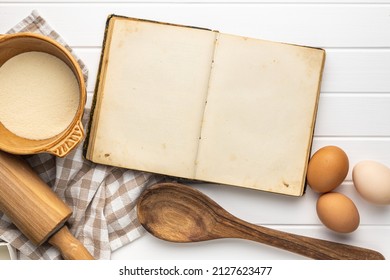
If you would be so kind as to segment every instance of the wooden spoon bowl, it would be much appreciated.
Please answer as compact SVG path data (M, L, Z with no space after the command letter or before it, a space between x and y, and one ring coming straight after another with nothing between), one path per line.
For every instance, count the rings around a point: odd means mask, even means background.
M138 218L142 226L153 235L161 239L173 242L194 242L225 238L238 238L250 240L262 243L315 259L384 259L383 255L375 251L368 249L287 233L248 223L230 214L215 202L199 191L185 185L174 183L161 183L153 186L145 191L139 199L137 206Z

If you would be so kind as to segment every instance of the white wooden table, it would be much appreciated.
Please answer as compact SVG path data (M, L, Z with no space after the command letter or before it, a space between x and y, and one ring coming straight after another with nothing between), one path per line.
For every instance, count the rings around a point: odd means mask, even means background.
M351 179L351 168L361 160L372 159L390 166L390 0L376 0L374 4L364 0L345 0L342 5L332 0L286 0L273 4L270 0L259 1L247 0L245 4L228 0L200 1L156 0L148 3L118 0L113 3L101 0L87 1L76 0L60 3L48 0L24 0L18 1L0 1L0 34L5 32L35 9L59 32L85 62L90 70L88 91L90 99L94 88L106 18L110 13L215 29L222 32L264 39L325 48L327 52L319 109L312 153L325 145L338 145L346 151L350 160L350 172L344 183L337 190L348 195L356 204L360 212L361 226L352 234L342 235L331 232L320 223L315 212L315 204L318 196L309 189L303 197L295 198L256 191L208 184L195 186L215 200L233 214L250 222L294 233L371 248L381 252L390 260L390 206L375 206L361 199L354 188ZM247 241L229 239L192 244L179 244L164 242L146 234L137 240L113 253L113 259L273 259L304 259L303 257Z

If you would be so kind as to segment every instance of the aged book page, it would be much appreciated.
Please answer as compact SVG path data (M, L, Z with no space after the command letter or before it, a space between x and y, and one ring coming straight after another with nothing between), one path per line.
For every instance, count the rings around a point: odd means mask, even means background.
M306 171L312 141L325 54L323 50L220 33L216 31L121 17L112 17L108 23L105 46L101 60L99 81L95 93L92 121L85 156L93 162L168 175L298 196L304 194Z
M128 19L119 17L111 19L107 39L100 79L90 141L86 157L95 162L164 174L192 178L194 174L194 166L212 61L214 50L216 32L206 30Z
M324 51L317 49L259 40L224 34L219 34L213 64L198 156L196 178L204 180L292 195L301 195L304 190L306 167L310 151L324 56Z

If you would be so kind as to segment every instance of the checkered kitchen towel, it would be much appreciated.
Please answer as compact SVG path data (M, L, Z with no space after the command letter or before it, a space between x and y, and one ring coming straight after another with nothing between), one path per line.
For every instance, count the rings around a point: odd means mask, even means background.
M142 191L149 186L162 180L165 178L153 174L91 163L82 157L82 142L74 151L64 158L59 158L46 154L26 156L26 159L43 180L72 208L73 214L68 221L68 225L73 235L80 240L96 259L110 259L111 252L127 244L140 236L144 231L138 222L135 208L136 200ZM48 244L44 244L37 248L17 230L6 216L0 213L0 239L8 242L17 250L19 259L61 259L59 252ZM34 12L14 27L8 33L25 32L33 32L52 37L72 51L62 38L57 34L37 12ZM83 120L84 127L87 127L90 109L86 108ZM86 80L88 75L87 69L82 61L78 59Z

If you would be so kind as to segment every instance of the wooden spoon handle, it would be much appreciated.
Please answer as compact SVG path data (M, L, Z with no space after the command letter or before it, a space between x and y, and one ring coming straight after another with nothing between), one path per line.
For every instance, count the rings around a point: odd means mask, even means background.
M233 228L230 238L231 237L241 238L259 242L305 256L313 259L332 260L381 260L385 259L383 255L376 251L364 248L328 241L284 232L260 226L254 225L238 219L234 217L235 218L228 218L223 224L229 228Z
M55 234L50 238L48 242L59 250L64 259L69 260L93 260L94 258L88 251L81 242L74 237L66 226L64 226Z

